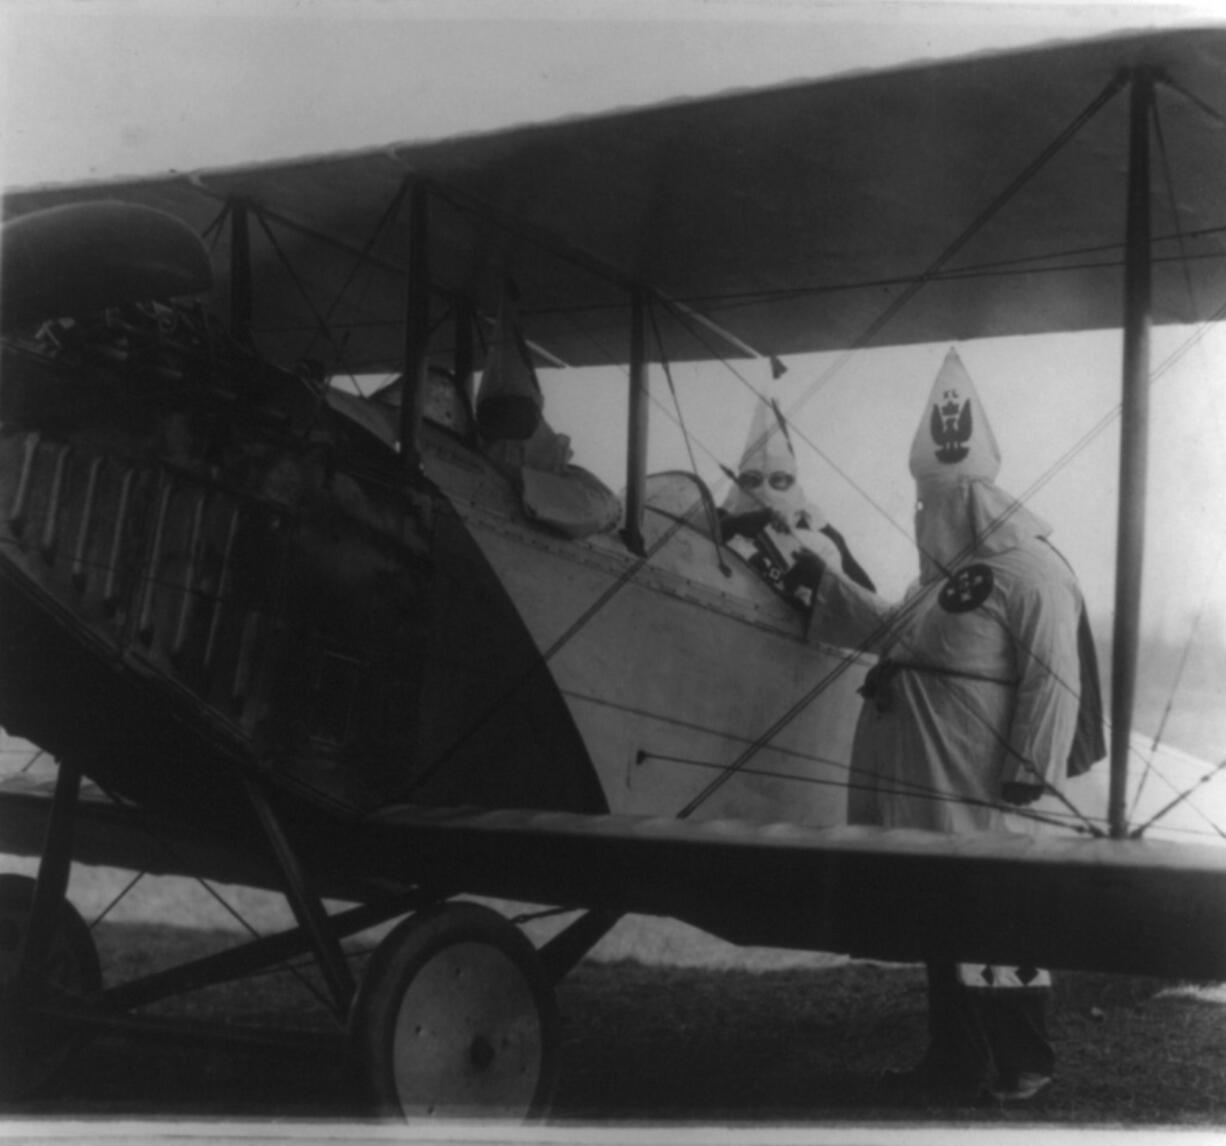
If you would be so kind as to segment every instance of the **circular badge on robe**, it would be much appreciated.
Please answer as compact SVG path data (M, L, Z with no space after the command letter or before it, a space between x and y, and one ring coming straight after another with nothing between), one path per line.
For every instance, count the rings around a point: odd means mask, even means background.
M993 589L994 581L993 573L990 567L984 564L974 564L959 570L950 577L941 591L938 598L941 608L950 613L964 613L974 610L985 602Z

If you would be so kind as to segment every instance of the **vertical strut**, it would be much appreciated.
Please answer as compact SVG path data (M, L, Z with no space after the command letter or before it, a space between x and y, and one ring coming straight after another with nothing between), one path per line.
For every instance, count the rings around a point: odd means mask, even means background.
M1149 127L1153 97L1153 77L1148 71L1139 68L1132 76L1130 111L1130 162L1127 205L1122 402L1116 586L1112 687L1112 734L1108 817L1111 837L1122 838L1126 833L1126 789L1131 727L1135 694L1145 523L1151 309Z
M463 403L471 434L475 434L474 351L473 337L475 312L472 300L466 296L457 300L455 314L455 343L454 368L455 384Z
M310 940L321 971L331 993L338 1015L344 1017L354 996L355 986L338 937L330 927L330 922L320 899L309 886L305 873L276 813L259 783L249 778L246 784L248 795L274 853L274 857L285 882L286 895L299 925Z
M230 333L237 341L249 344L252 318L252 289L248 206L243 200L237 200L230 204L230 236L231 250L230 273Z
M629 425L627 460L626 502L624 536L628 548L639 557L645 554L643 527L648 419L645 323L645 296L643 290L633 291L630 359Z
M430 330L429 285L430 280L429 247L428 189L424 183L414 182L409 194L409 261L406 292L404 366L402 378L400 439L402 459L406 470L417 470L421 464L419 430L428 362L428 347Z
M80 771L62 760L58 766L58 774L39 867L31 912L13 988L16 997L23 997L38 983L37 977L46 965L66 894L70 874L75 816L80 785Z
M558 984L616 924L623 917L619 912L593 909L586 912L540 948L538 955L551 983Z

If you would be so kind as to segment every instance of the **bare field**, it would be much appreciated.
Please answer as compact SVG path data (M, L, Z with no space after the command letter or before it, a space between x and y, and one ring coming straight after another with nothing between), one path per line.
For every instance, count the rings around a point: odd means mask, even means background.
M556 1125L741 1124L748 1126L882 1124L1226 1127L1226 987L1178 987L1147 980L1071 974L1060 977L1053 1026L1059 1058L1057 1082L1029 1106L1007 1109L993 1103L939 1103L884 1095L876 1081L882 1067L906 1065L923 1047L925 996L920 968L844 962L822 968L795 966L770 970L650 964L635 959L585 960L558 989L563 1019L561 1072L551 1121ZM302 1053L109 1034L81 1051L52 1089L6 1110L14 1118L362 1120L366 1112L339 1053ZM187 1018L325 1030L331 1022L294 977L280 974L178 998L168 1008ZM232 934L140 923L102 923L95 932L111 980L234 942Z

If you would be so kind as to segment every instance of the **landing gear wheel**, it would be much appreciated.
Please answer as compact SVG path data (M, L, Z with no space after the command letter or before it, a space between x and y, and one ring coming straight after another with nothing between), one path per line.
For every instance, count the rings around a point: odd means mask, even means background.
M65 1061L80 1039L37 1011L38 998L17 998L14 987L34 899L35 880L20 875L0 874L0 1029L0 1101L26 1096L48 1081ZM65 899L61 904L46 962L40 971L42 998L50 1001L84 996L101 989L101 972L96 948L88 928L72 905Z
M558 1015L552 989L530 942L505 918L480 905L455 903L412 917L390 932L377 949L362 980L350 1017L351 1047L380 1113L396 1117L540 1117L547 1110L556 1080Z

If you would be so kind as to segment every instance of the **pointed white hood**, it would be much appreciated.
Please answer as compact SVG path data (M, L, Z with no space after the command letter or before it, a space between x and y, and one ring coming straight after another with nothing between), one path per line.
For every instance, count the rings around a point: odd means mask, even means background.
M1004 551L1049 534L1050 526L993 483L1001 464L1001 453L977 390L955 350L951 349L937 374L910 450L910 469L917 482L916 536L922 582L944 577L973 560Z
M950 348L933 383L925 411L912 443L910 455L910 470L917 482L943 474L995 480L1002 461L999 447L976 388L955 349Z
M779 513L793 526L800 524L802 517L813 530L826 524L825 518L818 508L808 501L798 480L796 457L785 422L774 400L764 398L756 402L737 474L738 484L730 490L722 508L734 515L769 507Z

